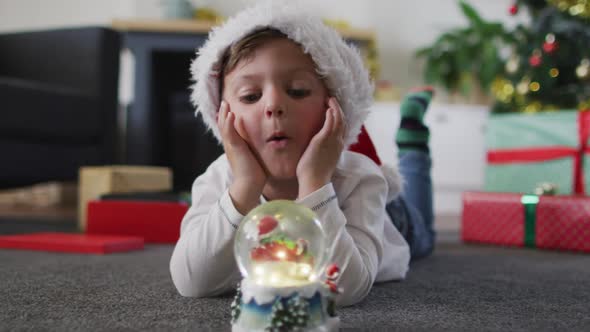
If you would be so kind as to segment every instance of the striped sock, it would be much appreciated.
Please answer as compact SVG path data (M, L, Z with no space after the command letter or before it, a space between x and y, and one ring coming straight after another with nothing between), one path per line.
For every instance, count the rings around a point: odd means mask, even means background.
M429 129L423 122L424 117L433 95L433 90L428 88L423 89L411 92L405 97L400 106L401 119L399 128L396 135L396 142L400 152L411 150L417 150L429 153L429 149L428 145L429 139Z

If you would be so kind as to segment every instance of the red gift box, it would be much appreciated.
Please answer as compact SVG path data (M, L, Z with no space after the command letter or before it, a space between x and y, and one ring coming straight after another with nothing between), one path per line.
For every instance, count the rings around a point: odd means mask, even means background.
M462 236L463 242L487 243L491 244L534 247L548 249L554 249L590 252L590 197L582 196L539 196L508 193L468 192L463 194Z
M136 236L144 238L145 242L150 243L174 243L178 240L180 233L180 226L182 219L189 207L187 203L167 202L139 201L123 201L106 200L102 201L92 201L88 203L87 234L102 234Z

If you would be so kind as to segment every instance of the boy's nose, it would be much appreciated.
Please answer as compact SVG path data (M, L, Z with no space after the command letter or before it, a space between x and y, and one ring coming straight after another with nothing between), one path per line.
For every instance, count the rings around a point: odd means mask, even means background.
M272 117L283 116L285 112L284 97L281 92L279 88L272 88L266 95L267 99L266 100L265 114L268 118Z
M270 106L268 108L267 106L265 113L268 118L275 116L282 116L284 112L282 107L278 106Z

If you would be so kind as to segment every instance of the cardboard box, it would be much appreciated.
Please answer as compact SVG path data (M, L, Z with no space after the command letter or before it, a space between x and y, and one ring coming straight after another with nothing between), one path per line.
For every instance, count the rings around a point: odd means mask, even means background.
M114 193L159 191L172 190L172 173L170 169L165 167L141 166L104 166L100 167L81 167L79 173L79 193L78 216L78 223L80 230L85 231L87 219L87 205L89 201L97 199L103 194Z
M75 207L77 199L77 187L76 183L64 182L45 182L26 187L10 189L0 190L0 206L7 206L11 207L15 206L34 207L34 208L56 206L70 206Z

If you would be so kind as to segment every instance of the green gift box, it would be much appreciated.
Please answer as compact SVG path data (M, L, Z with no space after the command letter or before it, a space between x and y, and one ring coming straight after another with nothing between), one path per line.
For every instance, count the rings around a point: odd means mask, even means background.
M557 185L559 194L584 194L590 191L590 150L589 146L590 132L590 110L578 111L543 112L530 114L523 113L513 114L493 114L490 118L486 135L487 150L487 164L485 174L485 190L495 192L530 192L541 183L551 183Z

